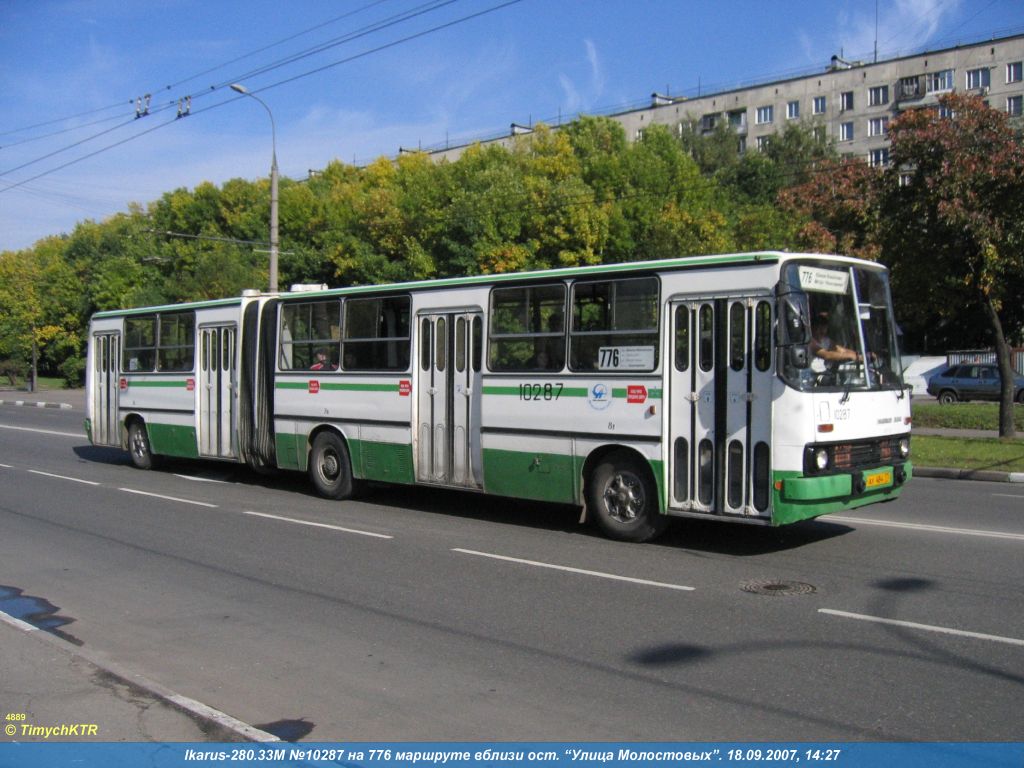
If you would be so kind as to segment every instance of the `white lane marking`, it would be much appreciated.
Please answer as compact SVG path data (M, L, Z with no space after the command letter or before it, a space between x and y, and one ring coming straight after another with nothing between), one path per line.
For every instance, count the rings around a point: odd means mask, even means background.
M229 484L227 481L209 478L205 478L175 473L174 476L183 479L196 482L201 482L225 484Z
M52 478L60 479L95 486L101 485L101 483L78 478L61 475L37 470L30 470L27 472L34 474Z
M819 613L870 622L916 629L957 636L1002 643L1024 647L1024 639L1020 639L954 629L950 628L891 619L828 609L818 609Z
M923 524L905 523L892 521L834 516L830 515L819 519L826 521L830 520L838 522L861 524L921 531L983 537L995 538L1024 541L1024 534L994 531L948 527Z
M4 464L0 464L0 467L5 468L14 468L10 465Z
M150 497L210 508L217 508L218 505L210 503L176 497L127 488L119 488L120 491Z
M0 429L4 429L11 430L43 434L70 437L85 439L85 433L70 433L66 432L23 427L8 425L0 425Z
M1009 498L1024 499L1024 495L1016 494L1012 494L996 493L991 495L996 497Z
M695 587L660 582L570 567L482 552L458 548L453 548L452 551L470 555L561 571L648 586L683 591L694 591Z
M4 612L0 611L0 621L25 631L36 631L38 628Z
M393 536L361 530L348 528L327 524L286 517L265 513L250 511L244 511L243 514L253 516L285 522L313 527L323 528L341 532L354 534L383 539L393 539Z

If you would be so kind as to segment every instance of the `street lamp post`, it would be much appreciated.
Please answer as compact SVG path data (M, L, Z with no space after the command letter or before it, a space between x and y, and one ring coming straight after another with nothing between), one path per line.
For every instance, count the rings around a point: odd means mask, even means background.
M273 115L269 107L264 101L240 84L235 83L230 85L231 89L243 95L251 97L261 104L267 112L270 118L272 130L272 159L271 172L270 233L269 292L278 292L278 258L279 252L278 229L278 166L276 156L276 128Z

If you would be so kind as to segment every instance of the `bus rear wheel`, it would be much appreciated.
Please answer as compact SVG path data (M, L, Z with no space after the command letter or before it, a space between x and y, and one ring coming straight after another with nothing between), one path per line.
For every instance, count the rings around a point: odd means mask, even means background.
M352 473L350 457L344 441L336 432L321 432L313 441L308 472L312 483L318 494L325 498L341 500L353 497L356 485Z
M137 420L131 422L128 427L128 448L132 463L136 468L146 470L152 469L154 465L154 458L152 454L147 432L144 424Z
M588 509L595 513L598 525L609 537L624 541L637 542L650 541L663 532L669 523L668 518L659 513L656 488L649 469L634 457L621 454L613 454L601 460L593 470L587 489L587 499Z

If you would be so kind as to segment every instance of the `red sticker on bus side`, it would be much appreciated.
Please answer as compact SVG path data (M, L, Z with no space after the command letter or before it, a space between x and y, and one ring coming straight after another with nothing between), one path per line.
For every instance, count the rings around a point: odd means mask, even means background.
M122 390L128 390L128 381L126 377L121 377L119 381L119 388Z
M320 384L318 380L310 380L308 384L308 390L310 394L317 394L320 390Z
M186 390L190 392L195 390L195 378L188 378L186 381Z
M645 402L648 395L648 391L644 385L629 385L627 388L627 402L641 404Z
M411 393L411 381L407 380L401 380L399 383L399 395L403 397L408 397Z

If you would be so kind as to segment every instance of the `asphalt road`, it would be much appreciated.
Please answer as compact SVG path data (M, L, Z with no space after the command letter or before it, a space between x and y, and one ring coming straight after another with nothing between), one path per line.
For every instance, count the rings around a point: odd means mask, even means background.
M338 503L315 498L301 475L262 478L232 465L175 461L154 472L135 471L121 452L90 447L81 433L82 412L0 406L0 588L51 603L55 631L99 656L248 723L291 740L1019 740L1024 689L1024 489L1007 484L914 479L900 501L777 530L683 520L655 544L613 543L577 522L575 509L424 489L377 488L364 500ZM743 589L765 585L791 585L799 595L770 587L765 595Z

